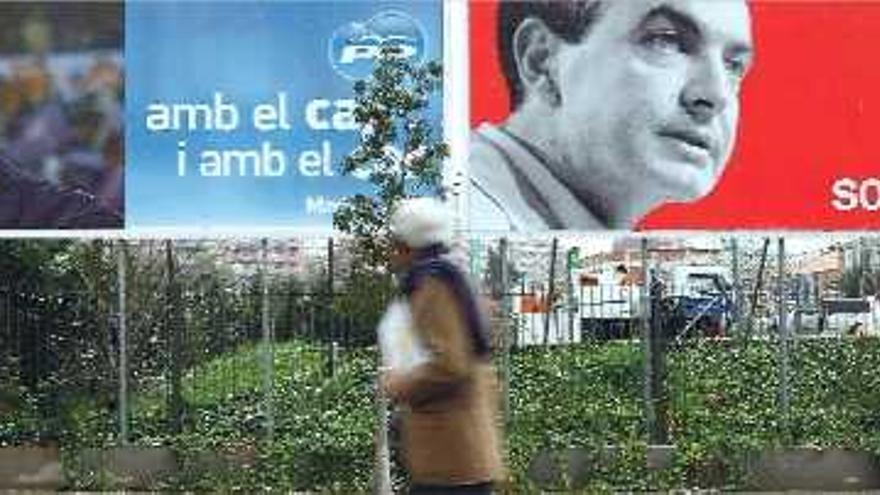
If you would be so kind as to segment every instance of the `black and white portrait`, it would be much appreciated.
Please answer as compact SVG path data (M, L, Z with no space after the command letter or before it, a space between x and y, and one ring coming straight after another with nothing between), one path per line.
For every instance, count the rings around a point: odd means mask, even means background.
M498 39L501 64L509 89L511 114L501 125L482 124L472 135L470 162L470 226L472 230L632 229L642 216L666 201L693 201L711 192L733 151L740 117L740 89L753 61L751 18L746 0L554 0L515 1L501 0L498 10Z

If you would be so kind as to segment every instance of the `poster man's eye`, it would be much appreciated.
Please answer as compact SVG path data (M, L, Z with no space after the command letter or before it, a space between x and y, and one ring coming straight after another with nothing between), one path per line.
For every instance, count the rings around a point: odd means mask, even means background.
M653 50L664 53L685 53L687 49L684 38L680 32L674 29L661 29L647 32L641 39L642 45Z
M725 66L732 77L741 80L745 77L749 70L751 64L749 58L746 56L732 56L725 59Z

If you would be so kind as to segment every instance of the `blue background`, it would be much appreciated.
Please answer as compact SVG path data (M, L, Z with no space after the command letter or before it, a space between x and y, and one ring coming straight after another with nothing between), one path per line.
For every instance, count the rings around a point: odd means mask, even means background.
M442 60L442 3L438 1L321 1L300 2L131 2L126 5L126 116L128 125L126 163L127 227L243 226L331 227L332 215L306 215L306 197L320 195L336 199L358 192L369 192L365 182L349 177L306 178L289 170L298 168L295 158L303 151L320 148L323 140L331 141L335 168L355 144L356 132L310 130L304 120L305 103L316 98L335 99L351 98L353 82L334 71L327 50L333 34L339 28L351 22L365 22L382 11L400 10L420 22L426 36L426 60ZM148 132L145 123L149 103L210 102L216 90L239 106L240 126L235 132L193 131ZM198 155L203 149L257 148L265 139L286 153L289 171L282 177L201 177L198 172ZM292 131L259 132L252 128L251 111L256 104L275 101L275 94L287 92ZM187 141L188 173L184 178L177 175L177 142ZM432 104L432 121L440 132L440 95Z

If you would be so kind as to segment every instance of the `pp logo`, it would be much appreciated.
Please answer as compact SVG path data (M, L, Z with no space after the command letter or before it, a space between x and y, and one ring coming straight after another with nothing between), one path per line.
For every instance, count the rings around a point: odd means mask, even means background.
M333 33L329 45L329 56L332 67L340 76L353 80L364 79L372 73L374 61L380 56L381 50L384 46L394 47L399 57L411 59L417 63L422 61L426 51L426 37L420 24L410 16L398 11L383 11L365 22L353 22L342 26Z

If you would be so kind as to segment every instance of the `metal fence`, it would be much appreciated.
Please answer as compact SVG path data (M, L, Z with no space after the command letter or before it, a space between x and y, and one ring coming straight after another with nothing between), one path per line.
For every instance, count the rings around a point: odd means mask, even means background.
M138 431L139 409L153 409L165 417L164 423L170 431L180 432L188 418L198 418L199 396L224 397L247 393L261 410L265 429L272 422L269 402L257 392L271 390L276 347L295 341L327 352L329 368L334 354L341 349L367 346L375 341L374 329L391 289L390 281L370 277L371 286L349 292L344 254L338 255L331 239L302 239L285 241L81 241L69 247L78 264L62 268L43 284L8 280L0 290L0 373L5 395L12 396L19 387L36 392L43 416L77 407L89 407L104 413L106 435L95 435L96 445L106 440L122 443L150 442L156 431Z
M793 335L816 334L837 335L855 331L872 334L880 332L877 299L877 238L828 237L810 242L794 236L795 249L786 249L786 238L737 236L704 238L613 238L599 244L585 237L550 240L524 239L508 242L505 269L494 268L495 276L503 270L512 275L502 295L495 289L496 299L509 299L511 315L517 326L516 341L523 346L639 337L652 312L663 312L667 332L678 341L691 336L728 337L768 336L790 331ZM485 266L499 251L500 240L482 240L476 246L491 245L485 253L472 253L472 273L492 285L493 267ZM593 245L593 252L583 253L584 245Z
M858 354L848 343L824 361L815 357L823 339L877 334L875 238L834 238L804 248L800 239L753 237L668 238L573 236L547 240L532 238L474 238L456 242L456 250L492 311L498 367L503 378L506 425L513 433L514 448L513 467L522 472L544 446L620 441L635 437L651 443L700 439L700 426L712 423L697 413L718 412L733 401L761 400L754 415L743 417L714 416L719 428L758 429L767 443L779 441L780 421L790 441L823 438L810 408L833 406L832 396L815 397L812 378ZM191 441L220 424L229 429L217 448L235 448L244 442L271 443L275 436L292 438L296 401L329 400L310 412L322 418L351 413L371 424L376 410L369 406L376 369L374 329L394 288L389 274L358 271L344 239L304 238L283 240L217 240L73 241L54 257L41 280L4 280L0 295L0 407L25 394L36 416L49 424L30 424L32 437L62 433L87 446L164 444L182 435ZM320 449L297 451L318 459L342 439L326 434ZM869 404L848 409L852 425L871 420ZM359 366L342 385L326 380L350 362ZM870 379L846 389L850 397L870 394ZM326 396L319 389L335 386L359 391ZM771 366L757 375L745 354ZM543 409L556 400L569 402L569 410ZM239 424L225 426L224 415L235 416ZM612 405L599 412L600 397ZM309 389L298 399L285 396ZM353 464L371 457L361 452Z

